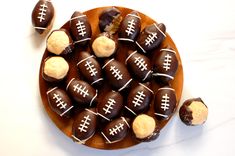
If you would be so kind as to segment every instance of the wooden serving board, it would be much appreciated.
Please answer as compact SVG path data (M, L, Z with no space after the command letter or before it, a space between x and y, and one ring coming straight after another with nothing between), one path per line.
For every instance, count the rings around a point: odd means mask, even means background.
M57 86L65 90L66 85L69 80L74 77L83 78L79 74L76 66L77 62L77 54L81 51L86 50L90 52L91 45L86 48L76 48L73 53L63 57L69 62L70 69L66 79L58 84L46 82L42 76L42 65L45 59L49 56L54 55L45 50L41 63L39 75L39 83L40 91L42 102L46 111L51 119L54 123L66 136L70 137L72 142L71 133L72 135L72 125L74 120L74 116L70 119L61 118L61 117L52 111L50 107L48 102L46 93L48 89L52 87ZM183 85L183 70L181 61L179 53L173 41L170 36L166 32L166 38L162 43L159 48L152 52L147 55L150 58L154 58L156 53L159 49L169 45L176 51L176 55L179 62L179 66L174 80L170 84L172 88L174 88L176 93L178 104L181 97ZM119 142L112 144L106 144L100 133L101 132L96 132L95 135L86 142L85 145L93 148L110 150L113 149L120 149L130 147L135 145L139 143L132 137L131 133L127 135L125 139ZM100 32L98 25L98 19L99 15L106 7L97 8L83 12L88 18L91 24L92 30L92 37L91 44L94 39ZM119 47L115 55L115 59L123 63L125 62L126 57L126 53L129 49L135 50L134 44L130 45L119 44ZM147 25L157 22L145 15L139 12L141 19L141 23L142 21L141 27L142 29ZM124 17L133 10L127 8L121 7L116 7L121 11L121 15ZM99 91L99 96L102 97L106 92L109 87L107 83ZM151 88L155 93L160 86L153 80L151 82ZM166 125L169 120L161 121L156 121L158 125L159 125L161 129ZM146 113L154 117L153 102L152 100L150 110ZM69 30L69 20L61 27Z

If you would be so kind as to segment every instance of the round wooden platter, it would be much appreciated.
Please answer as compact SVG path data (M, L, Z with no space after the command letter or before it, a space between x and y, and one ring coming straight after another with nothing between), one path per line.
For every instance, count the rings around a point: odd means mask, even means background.
M54 55L45 50L41 63L40 71L39 76L39 83L40 91L42 102L46 111L51 119L54 123L64 134L71 138L72 132L72 125L74 120L74 116L76 116L76 110L73 116L69 119L63 118L58 115L52 111L50 107L48 102L46 93L49 88L57 86L65 90L67 82L73 77L82 78L78 71L76 66L77 62L77 54L81 51L85 50L92 53L91 49L91 45L86 48L76 47L75 52L63 57L69 62L70 68L68 75L65 80L59 83L50 83L45 81L42 76L42 65L45 59L49 56ZM183 85L183 70L181 61L179 53L173 41L170 36L166 32L166 38L161 44L159 48L146 55L150 58L154 58L156 53L162 48L167 46L171 46L176 52L177 57L179 62L179 66L174 80L170 82L171 87L175 89L176 94L177 98L177 107L181 97ZM106 144L104 139L98 130L93 137L86 141L85 145L93 148L110 150L113 149L120 149L130 147L135 145L139 143L133 138L130 132L125 139L119 142L112 144ZM92 38L90 44L92 43L94 39L100 32L98 25L98 18L101 12L108 7L101 7L97 8L83 12L88 18L92 28ZM134 42L132 45L127 45L119 43L119 47L114 57L120 62L124 63L126 58L126 52L131 49L131 50L135 50ZM141 19L141 27L142 29L147 25L158 22L145 15L139 12ZM103 96L107 91L110 87L106 82L103 87L98 91L99 93L98 98ZM117 7L121 12L122 17L124 17L133 10L127 8L121 7ZM152 80L150 87L155 93L161 85ZM161 129L165 126L170 119L164 121L160 121L156 120L157 123ZM154 117L153 100L152 102L149 111L145 113ZM63 28L69 30L69 19L62 27ZM132 83L135 85L137 82ZM76 103L73 105L77 105Z

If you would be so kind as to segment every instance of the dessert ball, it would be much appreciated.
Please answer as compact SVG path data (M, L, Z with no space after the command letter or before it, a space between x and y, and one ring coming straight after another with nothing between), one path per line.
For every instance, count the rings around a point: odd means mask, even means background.
M52 2L49 0L39 0L37 4L35 6L32 12L32 23L34 27L34 28L39 34L43 34L49 32L50 29L52 28L54 15L54 8Z
M203 124L207 120L208 112L208 108L204 103L201 98L194 98L186 100L180 108L179 113L180 118L183 123L189 126L194 126Z
M115 7L111 7L111 8L106 9L100 14L99 19L99 27L101 32L108 32L112 34L116 33L119 28L120 24L122 20L122 16L120 15L120 11L116 8Z
M69 70L69 65L66 60L62 57L58 56L54 56L46 59L45 60L43 64L43 71L42 75L45 80L51 82L59 81L65 78L66 77Z
M153 117L150 116L145 114L140 114L142 115L138 115L134 120L132 124L132 129L135 136L137 140L142 141L150 141L156 139L159 135L160 131Z
M105 32L101 34L93 41L92 46L93 51L97 57L109 57L113 54L114 54L117 48L117 44L116 40L114 40L113 36L109 33Z
M74 48L72 39L69 34L69 32L65 29L58 29L60 30L56 30L52 31L47 40L47 50L52 53L58 55L72 53L73 49Z

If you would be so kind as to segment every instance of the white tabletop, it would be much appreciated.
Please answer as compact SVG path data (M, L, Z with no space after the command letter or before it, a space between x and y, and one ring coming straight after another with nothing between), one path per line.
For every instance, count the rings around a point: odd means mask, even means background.
M127 7L138 10L159 22L165 23L167 27L167 31L171 36L177 46L180 53L184 69L184 85L182 98L180 104L186 99L193 97L201 97L209 108L209 114L207 122L203 126L191 127L186 126L179 120L178 111L167 126L163 129L159 138L151 143L142 143L129 149L110 151L105 151L92 149L75 143L69 138L64 135L54 124L48 116L43 107L40 97L38 80L39 68L41 60L45 47L45 38L42 38L34 32L31 22L31 11L38 0L24 1L5 1L1 6L0 16L1 18L0 34L1 38L0 85L0 156L7 156L20 155L29 156L53 155L60 156L70 155L93 156L101 156L110 155L115 156L122 155L127 156L138 155L191 156L225 155L230 156L234 155L235 127L235 86L234 82L235 78L235 1L231 0L197 0L193 1L181 0L176 1L162 0L151 1L149 0L119 0L101 0L97 1L91 0L52 0L56 11L56 17L53 29L60 28L70 17L75 10L84 11L95 7L115 5Z

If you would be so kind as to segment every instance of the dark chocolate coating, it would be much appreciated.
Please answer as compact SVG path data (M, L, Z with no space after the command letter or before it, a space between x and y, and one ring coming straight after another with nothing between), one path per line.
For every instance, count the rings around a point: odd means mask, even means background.
M86 82L75 78L73 79L71 79L66 89L76 102L81 106L91 106L97 103L97 91L90 85Z
M159 137L160 133L160 128L156 125L154 132L149 136L145 138L142 139L138 138L135 137L135 134L133 134L135 138L135 140L137 140L139 142L149 142L155 140Z
M179 111L179 115L182 122L189 126L195 126L192 123L193 118L192 113L192 111L188 109L188 105L189 107L191 103L197 101L202 103L207 107L204 102L203 102L201 98L193 98L186 100L180 108Z
M149 51L156 49L161 43L165 38L166 37L165 33L166 29L165 25L163 23L157 24L156 23L146 26L139 36L136 42L137 46L142 52L147 53ZM158 30L160 29L161 31Z
M137 115L144 112L144 111L148 110L153 97L153 92L148 89L144 84L139 84L139 85L132 89L129 93L127 100L127 106L130 113L136 113L133 115Z
M143 55L138 53L137 51L133 52L134 51L128 51L128 56L126 62L127 65L131 72L130 73L136 78L140 81L142 82L146 82L151 80L152 76L152 66L150 61L149 58Z
M40 34L42 34L51 23L53 19L54 15L54 8L51 1L45 0L39 0L35 6L32 12L31 19L32 17L32 23L36 31Z
M172 48L168 47L166 48L164 48L159 51L155 59L153 66L153 75L158 82L158 80L161 82L166 83L170 81L171 80L173 80L178 68L178 59L177 59L175 51Z
M111 24L115 24L113 23L115 19L119 14L120 16L120 12L117 8L113 7L110 7L112 8L109 8L105 10L100 14L99 19L99 27L101 32L104 32L106 27L110 25Z
M77 11L75 11L72 16L70 20L70 30L72 35L74 39L74 43L76 46L76 44L80 46L80 45L83 46L87 44L91 39L92 31L91 26L88 20L87 16Z
M104 64L105 64L102 68L105 72L106 77L108 80L108 81L113 88L119 91L124 90L122 89L128 88L131 81L132 80L130 75L126 67L121 63L116 60L112 59L110 60L106 60Z
M141 19L137 11L132 11L131 13L126 15L126 16L122 22L119 30L118 37L119 35L119 40L121 41L134 42L137 38L140 32L141 28Z
M72 136L74 141L84 144L86 140L93 136L96 130L97 124L97 117L96 112L94 108L90 108L92 109L86 109L79 113L77 117L76 117L72 127Z
M56 113L62 117L64 116L66 117L70 117L73 106L71 101L69 97L65 91L56 87L55 88L49 89L47 93L47 96L48 102L52 110Z
M176 98L175 91L171 88L167 86L166 87L160 88L158 90L155 95L154 107L155 111L156 118L159 120L165 120L172 116L175 110L177 101Z
M79 52L78 58L78 62L77 66L80 72L85 78L92 86L101 86L102 82L103 82L102 73L100 65L96 59L94 55L90 55L88 52L82 51L83 52Z
M107 120L110 120L120 115L121 109L122 111L123 103L123 99L122 95L119 92L111 91L107 93L97 105L97 111L100 115L102 117Z
M120 141L124 139L128 133L130 126L130 120L127 118L121 117L119 118L118 118L108 123L105 127L102 132L103 134L102 133L103 137L105 134L105 137L104 138L106 143L112 143Z

